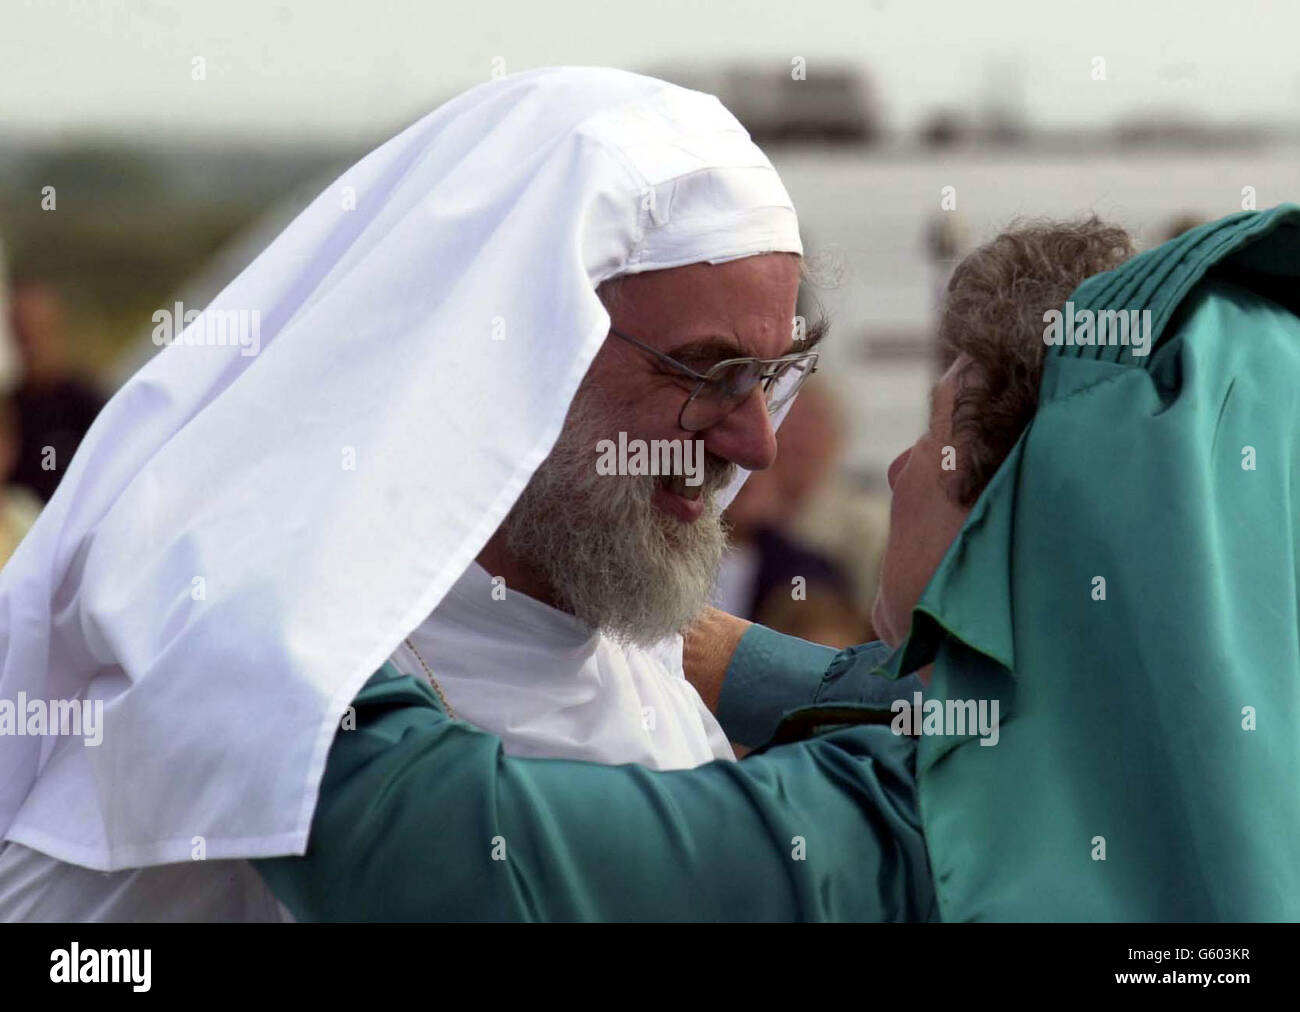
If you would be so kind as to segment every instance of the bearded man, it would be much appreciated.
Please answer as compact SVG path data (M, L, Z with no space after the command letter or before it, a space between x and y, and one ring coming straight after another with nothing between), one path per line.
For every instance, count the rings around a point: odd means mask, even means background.
M31 919L269 919L287 914L246 859L303 853L330 744L355 725L357 691L380 666L427 685L455 718L499 736L505 754L683 769L735 757L722 728L682 672L680 630L707 601L724 542L720 515L742 474L774 460L774 417L814 367L821 329L794 323L803 252L793 206L770 162L715 98L634 74L592 67L527 72L470 89L371 153L331 186L166 349L113 397L0 586L4 665L0 697L103 707L102 745L53 731L2 738L0 915ZM597 443L618 438L696 442L703 475L601 475ZM261 350L213 341L205 317L256 315Z
M686 768L734 754L714 716L681 673L679 632L707 603L725 543L720 510L739 469L765 469L776 456L771 413L789 400L812 367L822 327L793 342L789 322L801 272L799 257L778 253L621 276L597 290L610 316L610 333L578 389L556 444L478 557L427 620L409 636L394 658L400 671L419 675L426 665L455 715L501 736L507 754L639 763L654 769ZM701 474L609 475L596 466L597 448L622 436L646 443L698 440ZM763 369L779 372L779 379L756 380Z

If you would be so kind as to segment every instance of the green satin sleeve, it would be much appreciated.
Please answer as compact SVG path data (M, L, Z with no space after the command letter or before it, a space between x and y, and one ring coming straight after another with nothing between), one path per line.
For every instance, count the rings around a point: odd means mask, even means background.
M756 747L769 740L786 714L796 709L816 704L846 702L888 710L896 698L912 703L912 692L922 689L915 675L897 679L881 670L893 651L886 644L876 641L839 650L780 633L755 623L747 629L737 646L725 674L716 717L730 741Z
M915 798L913 743L881 726L851 726L737 762L719 761L691 770L664 772L563 760L507 758L497 737L446 716L429 687L385 664L355 699L356 728L339 731L328 758L306 855L253 861L273 892L300 921L628 921L921 920L936 914Z
M828 668L837 655L834 649L782 634L755 623L746 630L736 648L725 675L717 707L717 719L730 741L751 746L760 745L768 740L785 712L799 706L812 704Z

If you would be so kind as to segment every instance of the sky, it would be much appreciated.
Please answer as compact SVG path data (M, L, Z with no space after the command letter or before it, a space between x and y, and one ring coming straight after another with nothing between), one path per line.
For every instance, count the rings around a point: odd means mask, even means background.
M1226 122L1245 120L1300 125L1300 4L1292 0L1090 0L1084 3L1055 0L754 0L650 0L646 2L376 0L0 0L0 129L64 137L97 133L354 141L409 123L452 94L499 74L554 64L602 64L640 71L679 63L715 68L737 61L787 70L796 56L806 60L808 74L847 61L871 73L887 124L912 129L938 106L973 111L991 93L1015 81L1019 107L1034 125L1049 127L1104 125L1123 118L1170 111ZM193 80L194 58L203 59L206 79ZM1095 79L1098 58L1104 61L1104 79Z

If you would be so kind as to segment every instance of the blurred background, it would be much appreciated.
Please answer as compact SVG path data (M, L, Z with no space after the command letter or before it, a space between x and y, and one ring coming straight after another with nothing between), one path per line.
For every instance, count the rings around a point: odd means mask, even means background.
M889 0L611 4L509 0L473 6L396 0L227 0L211 3L146 0L5 0L0 12L0 445L0 561L7 557L48 496L102 402L154 352L152 313L178 302L200 309L351 162L455 93L495 76L552 64L602 64L637 70L719 95L769 154L793 196L819 283L803 306L821 305L833 323L820 368L782 427L778 465L749 483L731 513L736 536L716 596L729 609L836 646L869 637L868 612L888 521L887 464L924 428L927 390L935 377L934 317L955 260L1019 216L1060 218L1095 212L1130 229L1146 248L1204 220L1300 198L1300 5L1284 0L1251 3L999 0L978 4Z

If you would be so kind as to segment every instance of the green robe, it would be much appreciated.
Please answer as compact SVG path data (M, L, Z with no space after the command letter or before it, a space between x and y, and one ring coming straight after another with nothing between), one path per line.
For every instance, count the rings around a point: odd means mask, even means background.
M356 728L338 732L328 759L306 856L254 861L273 893L301 920L611 921L919 920L936 914L915 802L912 741L876 724L850 727L739 762L717 761L692 770L664 772L563 760L506 757L496 737L448 717L428 685L385 664L355 699ZM788 643L763 652L769 658L800 657L780 670L787 691L776 712L746 716L774 724L786 702L807 704L817 697L834 652L768 633ZM854 719L852 703L836 707L836 721Z
M1084 283L1071 297L1075 308L1150 309L1157 345L1146 359L1123 347L1049 347L1037 415L972 512L913 613L911 639L889 665L892 674L935 661L931 692L937 699L999 699L1002 735L996 748L966 738L922 737L918 754L919 791L924 828L943 920L1300 920L1300 383L1300 207L1290 205L1211 223Z

